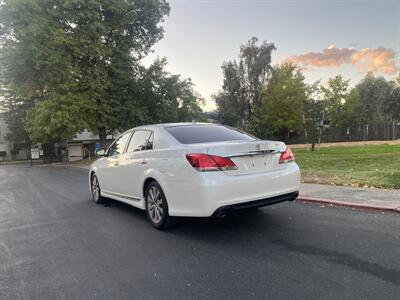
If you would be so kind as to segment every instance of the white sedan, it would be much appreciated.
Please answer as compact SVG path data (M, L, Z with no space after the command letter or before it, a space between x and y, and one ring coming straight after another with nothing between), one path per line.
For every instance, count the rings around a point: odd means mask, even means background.
M95 203L101 203L108 197L145 210L152 225L159 229L173 225L174 217L183 216L199 217L224 216L225 211L264 206L284 201L292 201L297 197L300 185L300 172L290 149L282 142L262 140L231 127L205 123L173 123L143 126L131 129L121 134L107 150L99 149L97 154L103 157L91 164L89 176L90 188Z

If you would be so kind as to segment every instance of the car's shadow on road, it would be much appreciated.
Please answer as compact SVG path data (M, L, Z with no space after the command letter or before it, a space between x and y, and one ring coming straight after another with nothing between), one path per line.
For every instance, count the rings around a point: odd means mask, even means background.
M206 232L212 235L224 231L234 231L244 233L247 231L252 233L261 231L265 234L276 231L280 226L285 226L285 217L275 212L274 206L271 206L267 208L256 208L234 211L227 212L226 216L222 218L214 217L181 217L177 218L176 223L173 227L163 231L169 234L178 235L184 235L189 233L193 237L197 231L200 235ZM115 209L121 213L128 214L138 222L140 218L140 223L145 222L147 227L152 229L150 223L147 219L146 212L142 210L121 202L109 199L107 201L103 206Z
M154 234L169 242L173 240L178 243L196 242L200 245L212 244L215 249L228 249L232 252L241 252L244 248L250 248L254 255L264 255L265 248L270 252L274 249L280 251L284 250L301 255L315 256L325 261L348 267L356 271L370 274L385 281L400 286L400 270L387 267L375 262L362 259L351 253L346 253L338 249L331 249L321 245L327 242L321 240L317 243L312 242L314 238L313 229L302 226L303 221L287 215L286 205L299 205L295 203L280 203L278 207L271 206L263 208L237 211L229 213L223 218L178 218L176 226L161 232L153 229L147 220L145 211L117 201L110 200L104 206L113 208L135 220L135 225L141 224L139 230L144 230L149 234ZM331 238L327 237L327 241Z

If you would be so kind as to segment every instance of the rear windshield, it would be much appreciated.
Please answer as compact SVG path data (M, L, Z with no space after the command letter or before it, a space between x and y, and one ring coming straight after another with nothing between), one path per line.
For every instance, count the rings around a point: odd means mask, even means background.
M190 144L203 143L218 142L229 141L242 140L247 141L256 140L253 137L238 130L233 129L222 126L192 125L186 126L180 126L165 128L170 134L182 144Z

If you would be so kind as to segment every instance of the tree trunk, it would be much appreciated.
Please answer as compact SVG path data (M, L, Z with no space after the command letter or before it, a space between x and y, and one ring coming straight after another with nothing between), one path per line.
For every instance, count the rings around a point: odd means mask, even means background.
M287 130L286 139L286 143L289 143L290 134L290 130Z
M106 131L104 128L102 128L98 130L99 134L99 141L102 147L102 148L106 149L107 148L106 141L107 136Z

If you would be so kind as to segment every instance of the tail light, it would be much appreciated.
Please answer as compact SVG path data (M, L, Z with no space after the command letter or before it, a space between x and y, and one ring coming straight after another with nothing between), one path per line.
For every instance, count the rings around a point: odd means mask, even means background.
M288 146L283 153L282 151L279 161L280 164L291 162L294 161L294 155Z
M234 170L238 168L231 159L223 157L212 155L201 153L196 153L194 154L187 154L186 157L188 161L192 166L194 168L199 171L205 171Z

